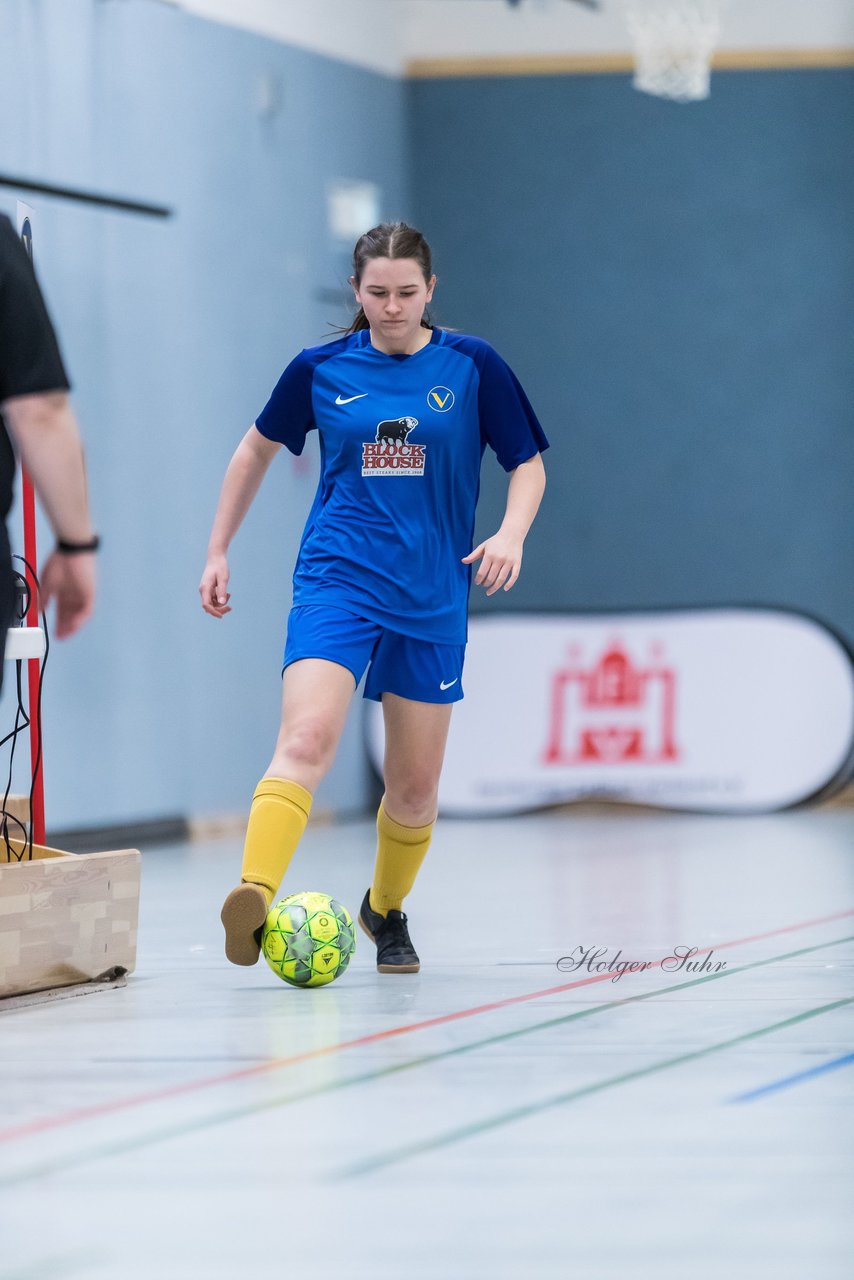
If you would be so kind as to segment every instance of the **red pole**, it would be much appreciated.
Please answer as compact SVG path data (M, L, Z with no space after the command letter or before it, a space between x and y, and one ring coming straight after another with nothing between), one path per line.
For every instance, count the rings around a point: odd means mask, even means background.
M30 722L30 749L31 765L33 769L32 836L34 844L45 845L45 826L43 761L38 749L39 741L39 708L38 697L40 678L40 660L32 657L28 662L28 710ZM36 540L35 502L33 486L26 472L22 470L23 523L24 527L24 557L34 572L38 572ZM30 603L27 616L27 626L39 627L39 609L37 588L30 572L28 568L25 573L30 589Z

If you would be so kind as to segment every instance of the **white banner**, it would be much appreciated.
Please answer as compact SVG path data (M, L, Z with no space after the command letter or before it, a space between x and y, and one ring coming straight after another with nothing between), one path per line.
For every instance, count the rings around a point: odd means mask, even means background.
M514 615L472 619L464 677L465 700L455 706L440 790L440 810L446 815L483 815L519 812L585 798L600 798L669 808L738 813L779 809L809 798L839 776L850 758L854 741L854 666L845 647L819 624L801 616L759 608L611 615ZM381 707L370 703L367 718L368 751L375 768L382 769L383 731Z

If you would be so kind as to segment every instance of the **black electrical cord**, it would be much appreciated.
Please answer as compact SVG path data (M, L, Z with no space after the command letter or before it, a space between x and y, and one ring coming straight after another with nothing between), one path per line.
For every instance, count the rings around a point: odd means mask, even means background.
M11 739L12 745L10 753L8 779L3 797L0 836L5 847L6 861L31 861L33 853L32 818L34 793L42 759L42 718L41 713L43 685L50 644L46 613L42 611L42 622L45 638L45 650L41 664L35 711L37 738L36 755L32 765L32 776L29 797L29 824L25 825L14 815L7 812L6 807L12 784L13 764L18 735L31 724L23 699L23 659L15 660L17 704L14 728L0 742L0 748ZM21 599L18 610L18 623L22 626L30 606L32 591L29 580L15 571L16 590L20 590ZM9 821L21 830L23 836L21 852L17 853L10 844ZM40 587L39 580L33 568L23 556L16 555L12 558L22 561L38 591Z
M16 660L17 694L18 701L13 731L0 741L0 747L11 739L12 743L9 762L9 772L2 807L2 836L5 847L7 862L23 860L24 852L31 849L30 829L14 815L8 812L6 807L12 782L14 754L18 736L30 723L23 704L22 691L22 660ZM10 821L20 828L23 847L20 854L13 850L10 843L8 825Z

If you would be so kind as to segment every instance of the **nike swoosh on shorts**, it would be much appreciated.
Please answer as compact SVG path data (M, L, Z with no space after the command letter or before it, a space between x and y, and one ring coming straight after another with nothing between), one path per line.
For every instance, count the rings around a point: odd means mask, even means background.
M440 683L440 688L442 691L446 690L451 687L457 682L459 678L455 678L455 679L451 681L446 683L444 681Z

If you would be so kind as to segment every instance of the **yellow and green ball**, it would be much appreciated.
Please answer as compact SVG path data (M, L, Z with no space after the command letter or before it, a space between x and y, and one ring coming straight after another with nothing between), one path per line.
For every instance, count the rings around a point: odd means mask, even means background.
M262 951L273 972L293 986L311 987L328 984L344 972L355 949L355 932L352 919L346 907L328 894L317 892L304 892L291 895L275 903L269 910L262 933Z

